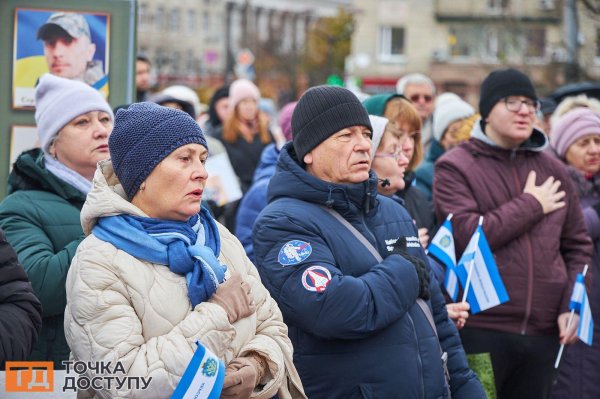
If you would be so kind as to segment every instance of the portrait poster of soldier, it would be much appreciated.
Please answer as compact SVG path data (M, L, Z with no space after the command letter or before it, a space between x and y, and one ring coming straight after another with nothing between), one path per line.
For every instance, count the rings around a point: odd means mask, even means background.
M17 8L15 12L15 24L13 46L14 50L13 61L13 108L34 107L34 91L37 80L46 72L66 78L83 81L103 93L108 98L109 37L110 15L105 13L88 13L63 10L49 10Z

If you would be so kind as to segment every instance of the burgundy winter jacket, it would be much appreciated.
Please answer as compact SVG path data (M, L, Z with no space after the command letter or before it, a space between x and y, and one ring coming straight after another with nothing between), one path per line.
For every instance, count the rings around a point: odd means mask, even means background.
M461 255L477 225L480 216L484 217L483 228L510 298L508 302L471 316L468 321L468 326L529 335L558 335L557 319L559 314L568 311L568 305L575 277L591 259L592 244L587 232L573 184L563 164L544 151L547 140L544 134L535 130L530 138L517 149L507 150L494 145L477 124L470 140L443 155L435 165L433 197L438 220L444 220L450 212L454 215L452 220L457 258ZM561 190L565 191L565 207L546 215L538 201L531 195L522 192L530 170L537 172L536 185L541 185L550 175L561 181Z

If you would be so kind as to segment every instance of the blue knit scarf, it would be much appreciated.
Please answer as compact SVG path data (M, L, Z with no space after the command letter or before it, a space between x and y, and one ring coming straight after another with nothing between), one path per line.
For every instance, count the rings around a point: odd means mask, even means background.
M125 215L121 215L99 218L97 224L93 229L92 233L100 239L108 242L131 255L142 260L167 266L174 273L186 276L189 298L193 307L209 299L223 280L227 267L219 262L217 257L220 252L220 239L217 227L215 222L206 209L202 208L199 214L195 215L186 222L181 222Z

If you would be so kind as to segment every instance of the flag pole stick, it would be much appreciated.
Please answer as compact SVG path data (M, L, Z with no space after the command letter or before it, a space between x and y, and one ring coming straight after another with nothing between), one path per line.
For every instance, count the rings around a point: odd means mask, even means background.
M470 287L471 278L474 264L474 259L470 261L470 265L468 273L467 280L465 285L465 289L463 293L463 296L461 302L465 302L466 300L468 291Z
M461 302L465 302L467 297L468 289L469 291L471 281L472 273L473 268L475 259L473 258L470 262L470 264L466 282L465 285L465 289L463 293L463 297ZM478 223L478 227L482 226L483 220L483 216L480 216Z
M566 344L561 344L555 363L554 367L556 370L559 366L564 349L565 345ZM575 309L571 309L569 317L567 327L567 331L569 331L573 321ZM588 265L586 263L582 274L584 278L586 274L588 269Z

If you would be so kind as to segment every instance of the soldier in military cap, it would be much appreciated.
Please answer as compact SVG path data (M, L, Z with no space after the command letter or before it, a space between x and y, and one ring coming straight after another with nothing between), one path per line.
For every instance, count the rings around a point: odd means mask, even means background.
M39 27L36 38L44 41L44 53L48 66L49 72L57 76L82 81L98 89L105 83L103 67L101 62L93 59L96 49L96 45L92 43L89 25L81 14L62 12L58 12L51 15L43 26Z

